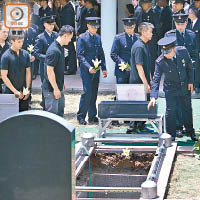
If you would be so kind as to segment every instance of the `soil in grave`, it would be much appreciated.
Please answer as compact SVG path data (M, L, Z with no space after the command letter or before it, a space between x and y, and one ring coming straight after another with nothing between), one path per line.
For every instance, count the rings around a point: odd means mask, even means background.
M125 156L121 154L107 153L99 153L95 154L92 154L91 159L91 174L101 174L99 173L106 174L116 174L137 175L147 175L150 169L152 161L154 157L154 153L130 153L130 155L129 156ZM89 164L87 163L82 171L78 177L77 176L76 185L80 186L87 185L89 180Z

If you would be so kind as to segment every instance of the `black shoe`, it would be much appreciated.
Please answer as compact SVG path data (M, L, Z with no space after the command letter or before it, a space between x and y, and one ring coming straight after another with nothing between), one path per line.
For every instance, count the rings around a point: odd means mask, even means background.
M176 137L181 138L183 137L183 130L176 130Z
M76 73L76 71L65 71L64 74L67 75L75 75Z
M89 118L88 121L90 123L98 123L98 121L99 121L97 117L96 116L92 118Z
M138 129L134 127L128 127L126 133L127 134L137 134L138 133Z
M120 125L118 121L112 121L112 125L115 126L119 126Z
M124 121L125 124L129 124L131 122L129 121Z
M81 120L78 120L80 125L87 125L87 122L83 119L79 119Z

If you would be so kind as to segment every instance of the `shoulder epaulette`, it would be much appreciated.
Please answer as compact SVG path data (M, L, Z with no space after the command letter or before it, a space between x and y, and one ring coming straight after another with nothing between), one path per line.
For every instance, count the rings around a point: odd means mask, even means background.
M165 33L168 34L172 34L176 33L176 30L174 29L172 30L171 30Z
M157 61L159 63L162 59L163 61L164 56L162 55L161 55L156 59L156 63Z
M176 48L180 50L185 49L187 48L184 46L177 46Z

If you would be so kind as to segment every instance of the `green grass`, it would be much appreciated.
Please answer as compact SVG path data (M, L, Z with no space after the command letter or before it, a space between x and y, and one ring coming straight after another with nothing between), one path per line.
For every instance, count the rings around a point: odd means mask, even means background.
M167 199L182 199L195 200L199 200L200 198L200 177L199 179L200 173L200 160L199 160L194 157L186 156L182 155L178 155L175 164L173 172L171 176L171 180L169 186L169 190L168 192Z

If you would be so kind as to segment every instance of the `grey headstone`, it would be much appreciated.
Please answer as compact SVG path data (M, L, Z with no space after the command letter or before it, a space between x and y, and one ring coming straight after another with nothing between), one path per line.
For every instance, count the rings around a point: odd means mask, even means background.
M71 167L72 157L71 153L72 147L72 132L74 131L74 127L68 123L62 118L56 115L42 111L27 111L18 114L0 123L0 199L5 200L71 200L72 196L72 174Z

